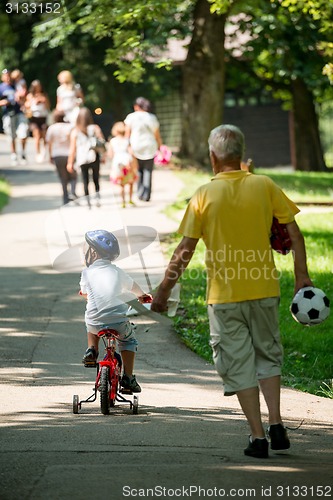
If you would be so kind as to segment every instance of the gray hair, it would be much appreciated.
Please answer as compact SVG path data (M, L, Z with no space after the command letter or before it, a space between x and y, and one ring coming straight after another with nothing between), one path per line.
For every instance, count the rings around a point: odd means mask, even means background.
M209 147L210 152L214 152L217 158L221 160L227 159L235 159L242 158L244 153L245 146L245 142L244 135L238 127L231 125L227 124L225 125L221 125L213 129L210 133L208 141Z

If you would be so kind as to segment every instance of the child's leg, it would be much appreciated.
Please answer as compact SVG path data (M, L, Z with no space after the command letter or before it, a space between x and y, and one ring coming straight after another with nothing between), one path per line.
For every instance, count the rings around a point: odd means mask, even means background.
M133 183L129 183L129 202L132 203L133 189Z
M85 367L92 367L96 366L98 355L98 351L99 337L96 335L88 331L87 334L87 342L88 346L86 351L83 357L82 361Z
M118 341L119 350L122 358L123 364L123 368L124 372L120 383L123 389L124 390L128 390L135 393L141 392L141 388L133 374L135 356L137 349L137 341L135 337L133 326L128 322L127 324L117 327L117 329L120 334Z
M122 205L124 208L126 204L125 201L125 189L124 185L121 184L121 195L122 201Z
M121 355L123 363L124 370L124 374L130 377L133 375L135 356L135 352L124 350L122 352L121 350Z
M90 332L88 332L87 335L87 340L88 348L90 347L94 347L96 351L97 352L98 352L99 338L98 336Z

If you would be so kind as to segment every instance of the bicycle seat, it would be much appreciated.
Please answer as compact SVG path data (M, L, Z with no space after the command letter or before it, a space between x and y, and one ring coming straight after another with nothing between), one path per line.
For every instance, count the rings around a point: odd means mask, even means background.
M105 328L98 332L98 337L103 337L103 336L107 337L111 337L113 336L117 337L119 336L119 332L117 330L109 328Z

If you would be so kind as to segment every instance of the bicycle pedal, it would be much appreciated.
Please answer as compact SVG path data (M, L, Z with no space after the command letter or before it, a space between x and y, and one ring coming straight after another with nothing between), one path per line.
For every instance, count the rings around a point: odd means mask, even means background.
M132 389L121 388L121 391L119 391L123 394L131 395L134 393L130 390Z
M97 364L96 362L84 362L84 367L89 368L96 368Z

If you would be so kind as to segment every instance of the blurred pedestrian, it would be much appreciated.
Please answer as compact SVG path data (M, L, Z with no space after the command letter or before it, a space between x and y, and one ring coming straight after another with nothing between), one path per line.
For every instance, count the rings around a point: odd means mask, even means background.
M16 138L20 139L21 147L21 155L20 162L25 165L26 161L25 149L26 145L26 140L28 136L28 123L24 113L23 113L21 105L17 100L15 86L11 78L10 70L4 69L1 74L0 95L0 106L2 109L2 116L4 133L10 137L11 141L11 161L13 165L16 165L18 161L18 157L16 147Z
M122 205L124 209L126 206L125 186L129 185L129 205L135 205L132 199L133 195L133 184L137 177L137 172L136 161L131 153L129 139L125 137L126 127L123 121L119 121L114 124L111 130L112 139L110 140L107 151L107 155L111 160L111 165L110 178L111 182L120 186L121 190Z
M49 149L49 154L51 161L56 167L59 178L62 186L63 194L63 203L66 204L77 199L76 191L77 177L77 172L73 169L72 173L67 170L67 165L70 146L70 134L73 127L70 123L64 121L64 116L63 112L55 110L53 114L53 123L48 127L45 140ZM71 194L68 193L68 185L70 185Z
M45 158L45 136L47 128L47 120L50 108L50 102L48 97L44 90L40 80L33 80L30 86L25 102L25 113L28 118L30 127L35 143L36 161L40 164Z
M63 112L65 117L65 121L69 122L75 125L78 114L81 106L82 106L84 98L83 92L81 86L75 82L73 76L71 72L67 70L64 70L59 73L57 78L60 85L57 89L56 93L57 101L56 105L56 109Z
M137 192L139 200L149 201L151 197L152 185L152 176L154 164L154 157L157 151L162 144L160 132L160 125L156 116L151 111L151 104L149 100L143 97L138 97L133 104L134 112L128 114L124 121L127 128L126 134L129 138L131 147L134 155L138 162L138 181Z
M15 69L11 71L11 79L13 84L15 88L15 95L16 101L20 106L23 112L24 110L25 100L28 92L26 80L25 81L24 75L22 71L18 69Z
M90 208L91 204L89 193L89 178L91 171L96 193L97 206L100 206L100 186L99 182L100 174L100 155L96 150L96 141L106 142L99 126L94 123L93 117L91 112L88 108L84 107L80 109L77 119L76 125L73 129L70 136L70 150L67 165L67 169L71 174L74 170L74 165L81 169L85 195Z

